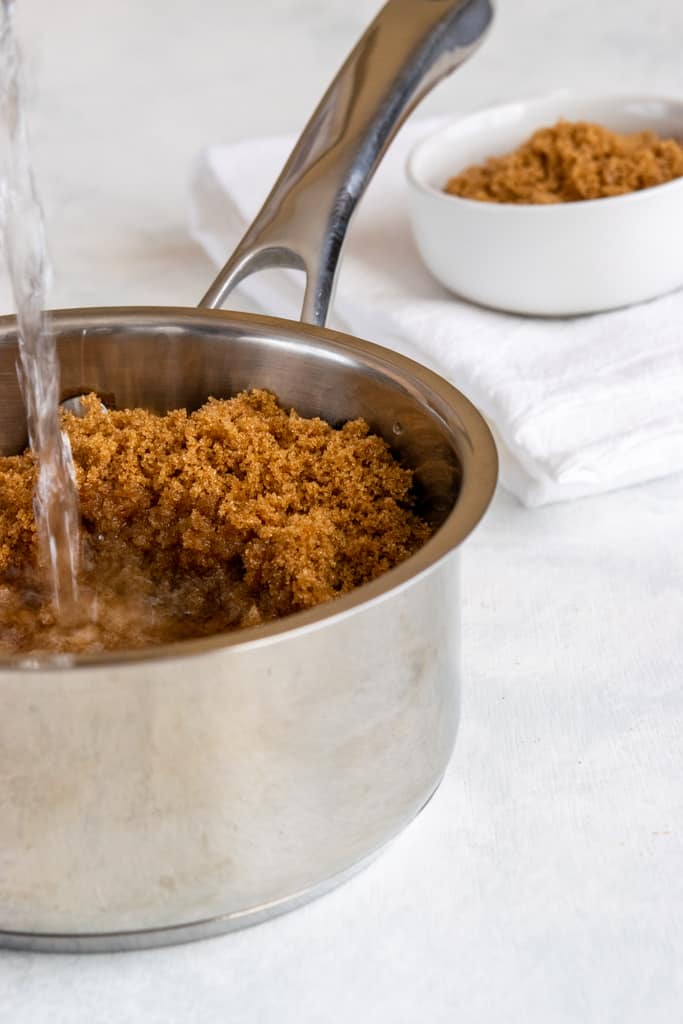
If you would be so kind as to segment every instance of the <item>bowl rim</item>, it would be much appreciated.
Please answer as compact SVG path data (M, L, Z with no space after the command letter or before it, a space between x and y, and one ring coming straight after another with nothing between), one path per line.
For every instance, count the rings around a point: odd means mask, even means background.
M487 202L450 194L428 183L415 167L424 151L434 146L439 138L456 134L478 120L509 111L541 108L555 101L602 104L660 103L680 108L682 134L683 130L683 96L667 96L660 94L622 93L593 93L568 89L560 89L549 93L500 104L494 104L449 120L417 141L412 147L405 161L405 174L412 189L442 203L480 211L483 216L501 216L501 210L508 216L572 216L578 208L595 209L597 203L599 210L629 203L646 202L652 194L661 195L664 189L674 192L683 190L683 176L664 183L614 196L547 204Z
M369 582L340 597L269 623L141 649L122 649L84 654L22 654L0 657L0 681L4 672L38 673L131 666L147 662L201 657L232 648L246 649L280 643L292 635L317 630L356 613L361 607L376 604L403 590L454 552L478 525L491 502L498 479L498 459L495 441L482 413L446 379L421 364L393 350L328 328L259 314L197 308L151 307L76 308L48 312L54 326L65 331L83 331L84 321L95 330L106 328L144 330L163 325L163 329L203 325L217 333L229 324L248 329L252 336L260 331L288 346L309 342L340 357L357 358L376 371L392 374L422 389L426 406L452 433L463 435L460 490L450 513L426 543L406 560ZM0 342L16 334L16 317L0 316ZM450 421L445 418L438 406L450 412Z

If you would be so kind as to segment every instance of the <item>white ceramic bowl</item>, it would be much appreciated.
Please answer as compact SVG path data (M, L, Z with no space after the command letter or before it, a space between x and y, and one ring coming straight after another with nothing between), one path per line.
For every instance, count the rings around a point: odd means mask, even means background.
M420 142L410 154L407 168L412 224L420 252L428 269L446 287L465 298L484 305L523 314L570 315L601 311L643 301L683 286L683 179L622 196L553 205L520 205L479 202L443 193L446 181L469 165L513 150L539 127L553 124L559 119L592 121L621 132L651 129L663 136L683 139L683 100L635 96L585 97L563 92L544 98L496 107L467 116Z

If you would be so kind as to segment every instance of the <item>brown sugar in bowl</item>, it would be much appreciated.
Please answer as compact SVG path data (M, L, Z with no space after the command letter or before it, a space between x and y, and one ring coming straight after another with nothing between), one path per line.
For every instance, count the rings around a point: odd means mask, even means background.
M561 121L590 123L615 133L653 133L664 139L683 139L683 100L646 97L587 97L562 92L544 98L487 109L453 123L416 145L408 161L410 215L417 245L425 265L440 283L463 298L494 308L530 315L575 315L616 308L650 299L683 286L683 177L628 192L618 183L621 194L561 201L531 202L532 190L515 201L498 202L445 193L444 188L449 179L489 159L500 160L526 143L535 131Z
M613 197L664 184L683 176L683 145L675 139L663 138L650 130L623 134L590 122L560 120L555 124L536 129L531 137L510 153L488 158L484 163L472 165L448 180L443 188L447 194L488 202L542 205Z

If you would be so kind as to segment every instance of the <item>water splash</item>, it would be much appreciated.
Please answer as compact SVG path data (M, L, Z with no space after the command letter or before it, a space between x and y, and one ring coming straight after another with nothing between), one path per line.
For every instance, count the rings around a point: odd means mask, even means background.
M21 59L14 29L14 0L0 0L0 158L2 162L2 198L5 252L17 314L20 360L17 370L26 408L30 445L37 459L38 472L34 503L40 559L45 568L58 615L68 618L77 606L80 538L78 499L68 438L59 429L59 369L55 339L44 311L48 276L48 265L43 216L32 167L21 94Z

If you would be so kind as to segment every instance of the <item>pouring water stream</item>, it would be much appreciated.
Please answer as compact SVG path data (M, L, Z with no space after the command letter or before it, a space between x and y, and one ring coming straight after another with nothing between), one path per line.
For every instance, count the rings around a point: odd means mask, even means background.
M68 438L59 429L59 368L55 340L44 312L47 286L48 268L43 216L31 163L21 90L21 60L14 30L14 0L0 0L0 153L2 161L2 211L4 227L4 250L15 302L18 325L20 359L17 369L26 409L30 445L36 457L38 470L34 507L40 557L59 617L67 620L74 615L78 602L79 534L78 499Z

